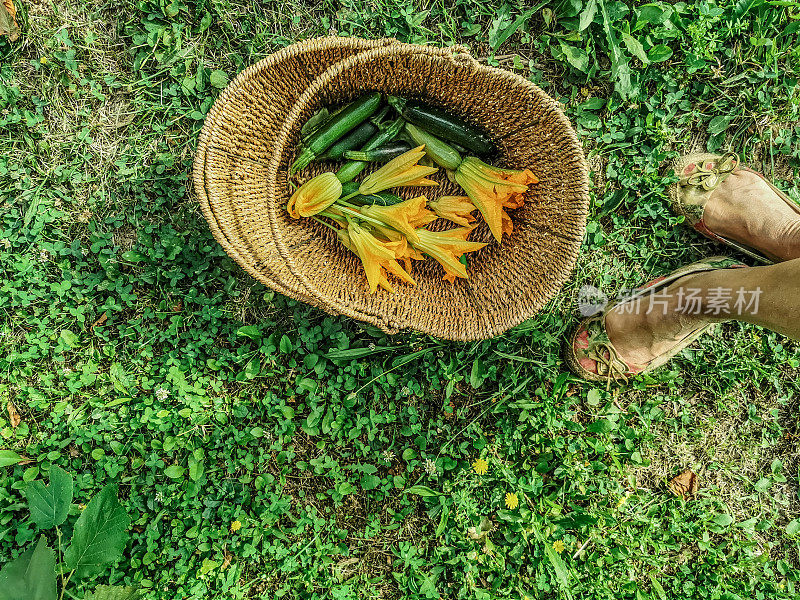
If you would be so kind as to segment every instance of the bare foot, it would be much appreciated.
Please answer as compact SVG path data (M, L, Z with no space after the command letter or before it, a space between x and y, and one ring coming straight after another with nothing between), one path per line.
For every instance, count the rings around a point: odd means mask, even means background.
M679 310L680 296L677 292L679 288L686 286L697 275L689 275L674 282L659 293L659 301L653 302L646 296L640 299L638 306L630 301L621 303L606 315L606 331L612 344L619 354L621 359L630 365L643 365L672 349L686 337L709 322L700 316L688 315Z
M713 232L760 251L778 262L800 258L800 206L796 211L776 194L762 178L751 172L739 170L730 174L713 192L705 207L704 220L709 229Z

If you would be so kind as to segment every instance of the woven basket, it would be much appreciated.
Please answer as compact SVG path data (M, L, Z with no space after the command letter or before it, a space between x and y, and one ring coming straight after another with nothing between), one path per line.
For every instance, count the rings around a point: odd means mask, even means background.
M194 188L199 198L200 206L214 236L233 259L253 277L280 293L325 308L313 297L309 296L277 252L268 227L263 227L257 236L243 234L243 226L252 231L249 214L238 213L239 203L263 205L264 192L263 183L268 163L273 153L272 141L276 138L291 107L313 80L335 63L359 52L391 44L394 40L365 40L357 38L321 38L295 44L275 53L244 70L226 87L207 115L199 139L193 170Z
M411 328L443 338L465 341L493 337L533 316L560 288L571 272L583 237L588 203L588 174L581 147L557 103L530 82L511 73L477 64L463 48L441 49L397 43L391 40L368 42L348 40L350 44L364 43L360 50L348 45L349 55L329 62L330 67L309 82L302 72L305 88L277 98L269 78L252 76L266 60L241 74L217 102L204 128L195 176L214 235L249 273L274 289L332 312L369 322L389 332ZM483 126L500 148L500 158L494 163L513 168L530 168L541 180L528 191L524 207L512 213L514 234L469 255L469 279L450 284L442 281L442 268L432 260L414 263L415 287L398 284L396 293L369 294L359 260L336 241L333 232L309 219L292 220L284 208L290 194L286 170L297 148L300 127L320 106L351 100L367 90L378 90L398 95L419 97L452 110ZM459 188L439 172L440 188L402 191L404 196L460 194ZM302 45L319 49L324 57L328 49L343 55L341 38L326 38ZM488 228L482 223L469 239L492 242ZM257 125L259 111L274 115L260 118L269 128ZM306 175L327 169L317 164Z

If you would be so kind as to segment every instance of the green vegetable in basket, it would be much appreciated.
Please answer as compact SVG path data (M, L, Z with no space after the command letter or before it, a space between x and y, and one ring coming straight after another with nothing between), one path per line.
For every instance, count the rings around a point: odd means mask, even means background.
M383 130L375 134L361 149L363 151L369 151L377 148L395 139L403 128L404 122L402 118L398 118L390 124ZM361 161L350 161L342 166L336 174L337 178L343 183L351 181L366 167L368 163Z
M302 169L341 138L367 120L371 115L377 111L381 101L381 93L373 92L365 95L350 104L342 111L330 119L309 138L303 149L290 168L290 175Z
M401 115L405 120L446 141L455 143L480 156L486 156L492 154L495 150L494 144L481 130L471 125L459 117L437 108L431 107L419 102L393 96L387 96L389 102Z
M378 127L368 120L363 123L333 145L316 159L319 160L341 160L346 152L364 145L378 131Z
M453 171L461 164L462 159L459 153L451 146L428 132L409 123L404 126L406 132L417 145L425 145L425 154L440 166L448 170Z
M344 154L344 159L371 162L386 162L397 157L411 149L411 145L408 142L397 140L384 145L373 150L361 151L347 150Z
M376 194L366 195L357 195L347 201L357 205L367 205L390 206L401 203L404 199L396 195L384 191Z

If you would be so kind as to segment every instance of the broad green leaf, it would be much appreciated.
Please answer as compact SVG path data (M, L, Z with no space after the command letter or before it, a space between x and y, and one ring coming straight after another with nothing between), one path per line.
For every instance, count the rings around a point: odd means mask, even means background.
M490 46L494 52L513 35L534 13L536 9L530 9L516 18L512 23L505 27L500 32L499 28L491 31L490 30L489 41Z
M601 418L592 423L587 426L587 431L591 433L608 433L616 428L615 424L610 421L611 420Z
M216 70L211 73L209 81L210 81L211 85L217 88L225 88L228 84L228 76L224 71Z
M61 330L60 336L61 340L71 348L75 348L79 342L79 336L75 334L75 333L68 329Z
M589 27L594 19L597 11L597 0L589 0L581 13L579 21L579 31L582 31Z
M726 116L718 115L711 120L708 130L711 135L718 135L724 132L728 127L732 119L730 116Z
M172 479L178 479L182 478L185 472L184 467L177 465L172 465L167 467L164 472L166 476Z
M204 462L191 457L189 459L189 477L194 481L198 481L203 476L205 468Z
M8 450L0 450L0 467L12 466L22 461L22 457L14 451Z
M291 352L293 348L292 343L290 339L287 335L283 335L279 343L279 348L281 352L285 354Z
M435 349L441 346L435 345L424 349L400 356L392 360L392 367L398 367L413 361L422 356Z
M487 375L487 371L483 362L480 358L476 358L473 362L470 375L470 385L476 389L481 387Z
M623 33L623 40L629 52L641 60L645 65L649 64L649 60L640 41L628 33Z
M602 393L598 388L593 388L587 392L587 404L591 406L595 406L599 405L602 399Z
M787 534L790 536L793 536L800 533L800 520L794 519L788 523L785 529Z
M381 478L375 475L366 474L361 477L361 485L364 490L370 490L374 489L379 486L381 482Z
M649 574L649 580L650 578L652 588L656 593L659 599L660 600L667 600L667 596L665 591L663 587L653 574Z
M567 598L571 598L570 589L570 577L566 567L560 555L545 540L544 545L545 554L552 565L556 574L557 579L562 588L562 591L566 594Z
M565 43L561 40L560 45L561 49L564 54L567 61L570 65L584 73L587 72L589 63L589 57L582 49Z
M649 50L647 56L650 62L655 63L662 62L668 60L672 56L673 52L668 46L661 44L653 47Z
M73 497L73 478L68 472L53 464L49 474L50 483L47 487L40 481L32 481L25 487L25 493L33 522L41 529L49 529L60 525L66 520Z
M638 15L634 29L634 31L644 28L647 24L661 24L672 13L672 9L666 7L666 9L654 4L646 4L637 9Z
M616 88L618 92L623 99L627 99L633 95L634 89L631 80L631 72L629 64L620 47L612 26L612 21L610 17L604 0L597 0L603 19L603 24L610 52L612 77L616 80Z
M93 593L86 595L84 600L139 600L141 597L139 590L137 588L126 586L112 586L100 585L95 589Z
M90 574L101 566L115 562L121 556L128 538L127 530L130 525L130 519L117 498L117 486L109 483L89 503L76 522L71 544L64 554L64 563L68 570L77 570L78 577Z
M5 565L0 572L0 600L56 600L57 596L56 589L55 552L47 546L44 536L41 536L36 546L28 550L15 560Z
M120 363L115 362L110 365L109 374L113 383L115 391L130 394L129 389L131 385L131 381L124 368Z
M327 358L335 360L340 359L356 359L392 349L391 347L376 347L372 348L367 347L363 348L352 348L340 350L339 349L330 351L325 355Z
M403 493L408 494L413 494L418 495L424 497L432 497L441 495L440 492L435 491L428 487L423 485L416 485L410 487L406 489Z
M738 0L733 9L733 14L736 18L740 18L745 15L753 8L762 5L764 2L764 0Z
M443 533L445 529L447 524L450 510L446 504L442 509L439 523L435 531L435 537L439 537Z
M538 362L536 360L517 355L514 355L502 352L498 350L494 350L494 353L503 358L509 360L527 363L533 363Z
M721 527L726 527L730 526L733 522L733 518L728 514L724 513L722 514L718 514L713 517L713 522Z
M262 336L262 332L257 326L251 325L240 327L237 331L237 335L241 337L246 337L250 339L260 339Z

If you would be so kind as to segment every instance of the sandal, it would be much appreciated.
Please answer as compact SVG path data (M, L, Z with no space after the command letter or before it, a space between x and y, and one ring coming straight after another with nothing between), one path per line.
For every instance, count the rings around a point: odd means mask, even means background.
M697 153L678 158L672 165L672 169L680 179L669 190L673 210L676 214L684 216L687 222L696 230L708 238L727 245L765 264L772 264L776 262L753 248L739 243L711 231L704 221L705 207L714 189L732 173L738 169L750 172L762 178L776 194L800 214L800 207L783 192L774 186L763 174L741 165L738 155L732 152L721 155Z
M716 323L711 323L702 327L688 335L669 351L644 364L628 363L621 358L608 337L605 323L606 315L618 305L655 293L681 278L691 274L729 268L744 268L748 266L728 257L717 256L705 259L680 268L667 276L658 278L637 289L621 303L609 303L600 314L584 320L578 324L567 338L564 348L564 357L571 370L580 378L595 382L606 382L608 389L612 380L626 383L632 376L653 371L663 365L693 342Z

